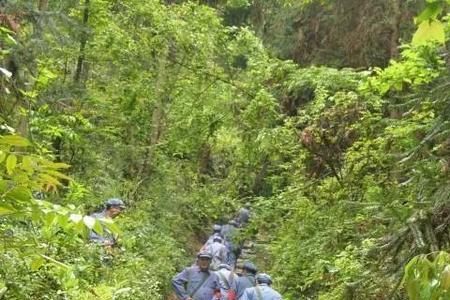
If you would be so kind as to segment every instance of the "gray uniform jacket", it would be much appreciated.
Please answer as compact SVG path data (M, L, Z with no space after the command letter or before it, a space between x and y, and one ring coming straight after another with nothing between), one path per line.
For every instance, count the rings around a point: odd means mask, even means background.
M237 280L236 286L237 298L239 300L243 296L245 289L252 287L254 287L256 284L255 277L252 275L246 275L239 277Z
M211 266L214 270L215 269L222 263L226 263L228 258L228 251L227 247L223 244L218 242L215 242L206 247L206 250L211 253L213 257Z
M223 298L223 300L228 300L227 295L227 293L230 289L236 291L236 285L238 277L236 274L225 268L221 268L220 270L216 271L216 272L219 277L219 281Z
M214 238L217 236L221 237L223 240L223 237L220 232L219 234L218 232L213 234L212 234L208 239L204 245L203 248L205 249L214 242Z
M233 240L234 236L236 236L238 232L238 229L232 225L228 224L222 226L222 230L221 232L225 239L225 244L228 250L228 261L227 259L229 265L234 267L236 263L238 252L241 250L237 246Z
M232 241L233 236L236 235L236 231L237 229L233 225L227 224L225 225L223 225L222 228L221 233L223 237L224 237L226 241Z
M239 211L239 213L238 220L240 225L246 225L244 224L248 223L250 216L250 212L249 210L245 208L241 208Z
M203 271L197 266L196 266L186 268L180 273L173 277L172 282L173 287L175 292L179 299L185 299L191 297L196 300L212 300L214 296L214 292L220 288L218 275L213 272L209 271ZM197 291L194 296L191 295L203 281L203 280L207 275L208 277L201 287Z
M282 296L277 292L266 284L258 284L256 287L248 288L245 291L243 295L240 299L243 300L281 300ZM259 289L261 293L262 298L258 296L257 289Z
M93 230L92 229L89 233L89 240L101 244L105 244L103 243L108 242L112 245L116 245L116 239L112 233L104 226L102 225L103 230L103 234L101 235ZM106 218L106 213L107 212L103 211L101 212L92 214L91 217L98 219Z

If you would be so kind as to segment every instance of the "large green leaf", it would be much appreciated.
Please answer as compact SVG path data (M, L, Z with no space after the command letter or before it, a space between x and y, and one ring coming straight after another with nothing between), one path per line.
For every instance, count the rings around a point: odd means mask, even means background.
M59 178L71 181L73 179L60 172L53 170L46 170L45 173L56 178Z
M30 200L31 198L31 191L24 187L16 187L7 193L5 196L6 199L9 200L20 202L26 202Z
M444 269L442 273L441 274L441 282L442 288L446 290L450 289L450 265L447 265Z
M33 171L33 160L31 156L23 156L21 165L22 169L23 169L29 173L32 173Z
M422 45L426 43L431 41L435 41L441 43L445 43L445 35L444 26L441 22L436 20L430 21L425 21L420 24L417 30L412 39L412 44L416 46Z
M53 212L50 212L46 214L45 215L43 219L45 225L47 226L51 226L54 222L57 216L57 214Z
M105 225L112 233L117 234L121 234L121 230L120 229L115 222L111 220L111 222L104 222Z
M103 227L99 220L97 219L95 219L95 223L93 227L94 231L98 233L99 234L103 234Z
M35 271L39 269L40 267L44 265L46 261L42 256L38 255L36 255L32 260L30 263L30 266L31 270Z
M4 180L0 180L0 193L2 194L6 191L8 186L8 182Z
M14 213L14 210L8 207L2 206L0 206L0 216L2 216L12 214Z
M4 144L14 146L25 147L30 145L29 141L27 139L17 135L7 135L9 136L4 136L0 137L0 144Z
M13 154L11 154L7 157L6 164L6 169L8 174L11 175L13 172L17 164L17 156Z
M2 297L6 294L7 290L7 288L2 280L1 282L0 280L0 299L2 299Z
M6 153L4 151L0 150L0 163L3 162L6 157Z

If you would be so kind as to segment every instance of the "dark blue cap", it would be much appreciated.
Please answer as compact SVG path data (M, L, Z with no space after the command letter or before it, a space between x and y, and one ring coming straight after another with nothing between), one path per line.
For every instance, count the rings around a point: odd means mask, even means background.
M199 258L206 258L211 259L213 258L212 254L208 251L203 251L205 250L201 251L197 254L198 259Z
M124 204L123 200L122 200L118 198L110 198L105 202L105 206L108 208L109 207L118 207L123 209L125 208L125 204Z
M261 273L256 276L256 281L259 283L271 284L272 283L272 279L271 278L268 274L264 273Z
M217 235L213 237L213 241L223 242L221 241L223 241L222 237L221 237Z
M247 262L249 261L245 262L244 263L242 267L243 270L246 270L251 273L255 274L257 273L257 269L255 265L251 262Z

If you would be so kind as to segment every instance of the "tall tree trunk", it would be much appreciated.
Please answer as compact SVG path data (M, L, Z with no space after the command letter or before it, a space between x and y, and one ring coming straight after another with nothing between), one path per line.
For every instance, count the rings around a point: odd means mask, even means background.
M253 2L253 13L252 20L256 30L255 30L258 36L262 38L264 34L264 30L266 22L265 17L265 1L259 0Z
M88 38L88 30L87 26L89 19L89 12L90 0L85 0L84 4L83 15L82 26L83 24L83 30L81 34L80 42L79 55L77 61L76 72L75 70L74 81L75 83L79 83L81 78L81 75L83 71L83 67L85 60L85 50Z
M399 52L398 53L398 49L400 34L400 27L402 16L402 11L401 9L403 0L391 0L390 3L393 14L391 24L391 30L389 50L390 58L394 58L398 56Z
M202 145L199 152L198 163L198 171L199 175L207 175L209 172L211 168L211 146L208 140L208 138Z
M158 61L157 74L158 74L155 88L159 93L158 99L152 112L151 119L151 130L149 134L143 161L138 171L138 179L141 180L144 178L149 176L151 172L150 170L151 160L153 159L154 153L155 148L159 141L162 134L164 122L165 110L166 103L168 102L168 95L169 91L165 87L167 79L167 54L163 54L165 55Z
M39 11L43 11L47 10L48 4L48 0L39 0L38 3L38 9Z

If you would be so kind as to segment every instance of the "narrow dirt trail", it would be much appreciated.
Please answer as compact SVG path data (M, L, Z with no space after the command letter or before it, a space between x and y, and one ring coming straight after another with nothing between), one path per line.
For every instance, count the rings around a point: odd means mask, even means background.
M250 261L254 263L258 268L258 269L263 271L267 269L268 265L269 257L268 245L269 241L268 241L267 237L261 234L257 234L251 241L245 241L241 254L237 261L237 267L239 268L246 261Z

